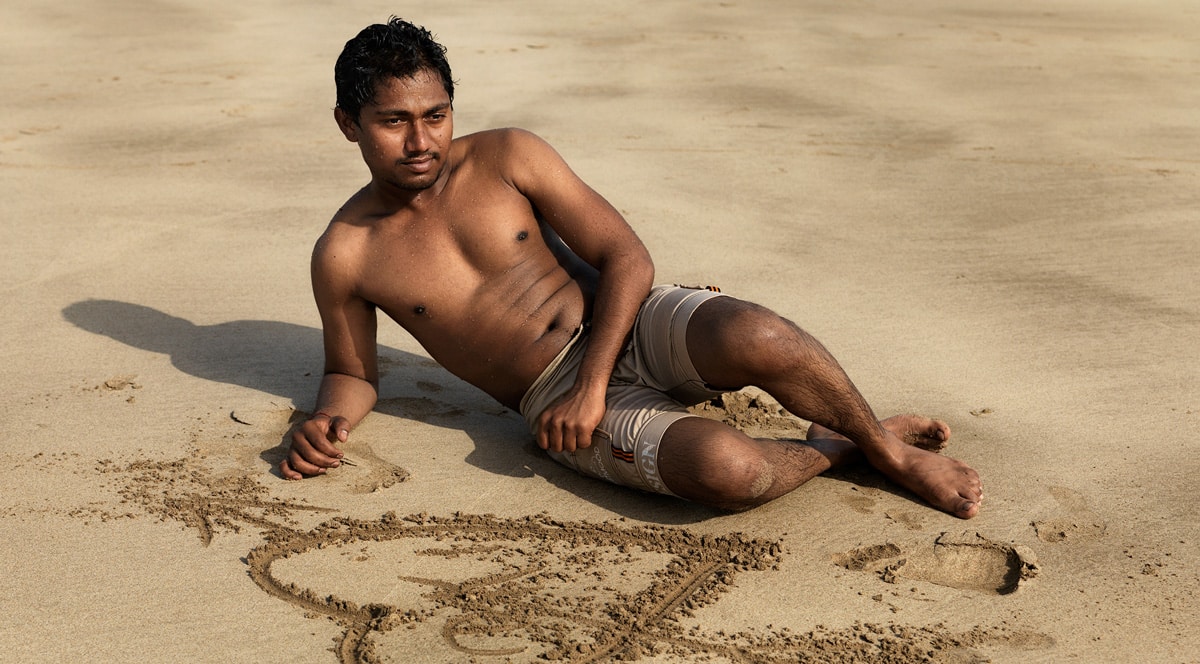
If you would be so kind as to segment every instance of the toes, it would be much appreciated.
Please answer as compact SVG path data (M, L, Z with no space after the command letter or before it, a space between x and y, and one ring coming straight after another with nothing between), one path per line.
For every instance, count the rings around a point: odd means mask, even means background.
M930 436L940 441L944 442L949 440L951 434L950 427L943 421L926 418L928 423L926 430Z
M977 515L980 506L979 502L965 501L958 506L958 509L953 512L954 515L964 519L970 519Z
M891 417L883 421L882 424L909 444L931 451L939 451L950 438L950 427L944 422L916 414L905 414Z
M978 513L980 506L980 500L974 497L968 491L951 492L938 500L929 501L935 506L954 516L965 519L972 518Z
M947 482L942 488L944 492L940 494L941 500L934 504L938 504L947 512L957 517L964 519L972 518L978 514L982 504L983 494L981 482L976 472L971 468L964 466L959 469L962 475L956 479L947 478Z
M982 485L981 481L977 473L972 469L968 468L963 471L966 475L965 489L959 493L966 499L971 500L977 503L981 501L983 496Z
M945 441L949 440L951 432L949 426L944 421L923 417L921 418L921 430L925 436L941 441Z
M983 497L983 493L981 484L977 476L972 476L966 489L959 492L960 502L958 509L953 513L963 519L974 517L979 512Z
M974 517L979 511L982 499L982 495L973 490L962 490L947 503L947 511L951 514L960 518L967 519Z

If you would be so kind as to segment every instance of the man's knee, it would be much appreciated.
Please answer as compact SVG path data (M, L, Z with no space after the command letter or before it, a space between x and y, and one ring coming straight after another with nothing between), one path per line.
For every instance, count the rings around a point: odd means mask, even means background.
M741 457L723 460L713 473L707 476L705 483L705 496L702 501L711 506L726 510L737 511L747 510L767 502L768 491L774 483L774 474L771 466L767 461L754 455L754 458Z
M796 325L763 306L731 298L719 298L712 301L713 307L694 335L689 328L689 348L698 347L724 359L726 370L748 373L756 377L778 371L782 362L788 358L790 349L795 347L800 330Z
M774 483L774 473L771 465L764 459L755 455L754 459L739 459L735 464L724 489L723 502L727 509L740 510L749 509L766 502L764 498Z
M731 432L714 436L710 431L703 439L681 443L682 453L665 455L660 454L660 467L670 488L681 497L717 508L738 511L752 508L765 502L775 481L773 466L760 454L751 441L738 432Z
M766 309L761 310L747 316L747 321L743 328L743 345L746 364L757 369L760 373L765 372L769 373L780 368L780 363L794 351L799 333L799 328L789 321Z

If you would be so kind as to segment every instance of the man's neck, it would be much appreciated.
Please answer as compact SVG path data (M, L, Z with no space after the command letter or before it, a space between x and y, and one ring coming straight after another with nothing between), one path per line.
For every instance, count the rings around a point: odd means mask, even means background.
M438 177L430 186L419 189L413 189L403 188L374 177L368 187L370 194L381 208L390 214L394 214L405 210L417 212L427 209L440 198L450 178L451 166L447 162Z

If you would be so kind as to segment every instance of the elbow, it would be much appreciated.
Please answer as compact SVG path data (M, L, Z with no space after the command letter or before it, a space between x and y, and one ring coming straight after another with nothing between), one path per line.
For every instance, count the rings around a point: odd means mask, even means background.
M636 242L609 253L596 264L596 269L600 278L619 276L622 281L632 287L635 283L645 287L647 293L653 283L655 272L653 261L647 249L640 242Z
M645 246L639 243L634 254L630 272L648 288L653 284L655 275L655 267L651 256Z

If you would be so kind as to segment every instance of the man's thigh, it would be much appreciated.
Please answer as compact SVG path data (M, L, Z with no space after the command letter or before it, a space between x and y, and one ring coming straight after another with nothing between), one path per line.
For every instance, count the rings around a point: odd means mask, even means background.
M652 492L673 495L662 479L658 467L659 447L667 430L680 420L696 418L685 407L657 390L645 386L624 384L610 386L606 402L606 412L594 433L590 447L570 452L550 452L550 456L560 463L586 475L617 484Z
M688 347L689 327L695 313L712 302L730 299L707 289L661 286L653 289L640 311L634 327L629 352L622 356L614 369L613 381L653 388L684 404L694 404L714 397L722 392L707 385L696 370Z

